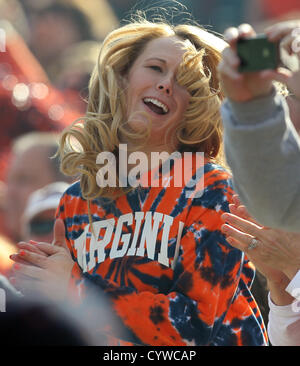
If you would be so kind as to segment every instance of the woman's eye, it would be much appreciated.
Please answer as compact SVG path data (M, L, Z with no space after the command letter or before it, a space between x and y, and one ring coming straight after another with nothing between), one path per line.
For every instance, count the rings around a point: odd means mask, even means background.
M152 65L148 67L151 68L153 70L161 72L162 70L162 68L160 66Z

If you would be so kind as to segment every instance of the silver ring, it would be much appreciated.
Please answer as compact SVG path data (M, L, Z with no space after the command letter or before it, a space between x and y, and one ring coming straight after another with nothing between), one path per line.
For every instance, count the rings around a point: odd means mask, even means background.
M259 245L259 240L257 240L254 236L251 240L251 241L247 249L250 250L251 250L255 248Z

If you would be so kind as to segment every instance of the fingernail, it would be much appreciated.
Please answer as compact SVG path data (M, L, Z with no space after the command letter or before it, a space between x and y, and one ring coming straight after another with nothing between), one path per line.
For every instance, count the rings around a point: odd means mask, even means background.
M228 228L226 226L222 225L221 228L222 232L227 232L228 230Z
M30 240L29 243L33 244L37 244L39 243L33 240Z
M240 33L248 33L252 31L252 27L248 24L243 24L239 26L239 29Z
M20 250L19 253L20 256L25 256L26 254L25 250Z

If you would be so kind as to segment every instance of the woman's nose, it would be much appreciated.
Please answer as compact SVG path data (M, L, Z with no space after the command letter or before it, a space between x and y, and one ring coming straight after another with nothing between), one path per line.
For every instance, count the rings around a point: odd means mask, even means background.
M159 81L157 88L161 91L165 93L170 96L171 94L172 96L172 84L171 80L164 80L160 82Z

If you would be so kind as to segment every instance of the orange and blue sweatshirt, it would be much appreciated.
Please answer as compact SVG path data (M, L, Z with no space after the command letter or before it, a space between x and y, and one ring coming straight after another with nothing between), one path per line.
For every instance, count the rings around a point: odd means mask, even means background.
M233 191L230 175L221 167L205 159L202 164L200 178L194 179L198 184L184 184L179 187L171 186L170 182L175 177L174 170L180 163L180 159L173 164L167 186L137 188L114 200L100 197L90 202L90 212L92 216L92 229L89 222L88 201L83 198L79 182L74 183L63 195L56 215L63 219L66 227L66 240L75 263L72 272L70 285L82 301L88 293L88 283L93 282L100 292L104 292L111 303L111 310L121 322L126 331L124 336L109 334L121 339L108 345L125 345L132 344L158 346L204 345L217 346L259 346L268 344L266 332L259 309L250 291L255 272L254 268L241 251L230 246L221 230L222 223L221 215L229 210L229 205L232 201ZM196 177L196 167L191 173L191 177Z

